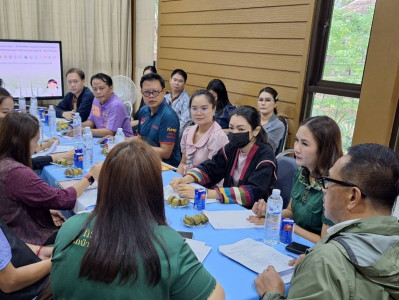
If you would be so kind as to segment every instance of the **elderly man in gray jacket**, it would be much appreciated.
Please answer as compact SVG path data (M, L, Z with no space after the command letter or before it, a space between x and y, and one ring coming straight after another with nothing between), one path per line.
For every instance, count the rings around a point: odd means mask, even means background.
M328 175L321 179L323 185L325 216L336 224L328 230L328 234L303 257L299 258L287 297L284 296L285 288L282 280L273 267L269 266L255 281L255 286L262 299L351 299L399 299L399 226L398 219L391 215L392 209L399 192L399 155L386 147L375 144L365 144L350 147L347 155L340 158L330 170Z

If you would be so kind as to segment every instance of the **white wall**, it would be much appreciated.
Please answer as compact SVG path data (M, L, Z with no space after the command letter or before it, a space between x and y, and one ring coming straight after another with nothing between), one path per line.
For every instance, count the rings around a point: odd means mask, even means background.
M135 65L134 76L137 89L137 99L134 107L138 107L141 99L140 87L139 84L144 67L148 65L152 65L154 60L154 50L155 32L155 28L157 21L155 18L155 0L136 0L136 12L135 19L136 17L135 38Z

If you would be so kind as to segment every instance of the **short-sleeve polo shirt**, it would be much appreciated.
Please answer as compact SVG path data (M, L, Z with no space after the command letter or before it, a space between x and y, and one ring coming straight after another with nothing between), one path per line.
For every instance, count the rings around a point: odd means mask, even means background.
M165 99L164 100L155 113L151 115L150 107L146 106L142 107L139 112L139 118L138 133L147 143L153 146L160 147L160 144L173 144L174 146L172 153L169 159L163 159L164 162L177 167L181 160L179 140L179 119L176 113L167 103Z
M0 228L0 271L4 269L8 264L11 260L12 257L10 244L9 243L2 230Z

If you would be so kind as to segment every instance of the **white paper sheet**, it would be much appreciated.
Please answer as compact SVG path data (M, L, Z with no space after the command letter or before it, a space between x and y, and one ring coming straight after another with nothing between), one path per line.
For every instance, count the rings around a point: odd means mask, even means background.
M47 156L53 153L57 146L58 142L59 141L54 141L52 145L47 149L40 151L32 155L31 157L34 158L38 156Z
M57 153L62 153L67 152L75 148L73 147L75 146L70 145L68 146L64 146L58 145L52 153L54 154Z
M195 240L191 239L186 239L186 241L196 256L198 260L202 263L206 257L209 253L211 249L211 247L205 245L205 242Z
M97 189L89 189L91 190L86 190L77 200L75 204L75 206L73 210L76 213L83 211L88 210L96 204L97 196Z
M57 181L56 184L60 187L64 189L68 188L69 187L73 186L78 182L82 179L81 178L79 179L75 179L67 180ZM97 189L98 187L98 181L95 181L94 183L87 188L86 187L86 191L92 189Z
M173 190L173 189L170 185L166 185L165 187L164 185L164 198L167 199L168 199L168 197L172 195L176 197L180 198L180 197L177 192ZM207 204L212 203L218 202L218 200L213 198L208 199L207 197L206 202ZM191 185L195 187L196 188L201 187L200 185L193 183L189 185ZM193 203L194 203L194 199L190 199L190 202Z
M212 211L204 210L203 212L209 219L210 224L212 225L214 229L232 229L251 228L255 228L264 227L261 225L256 225L248 221L247 218L255 214L250 210L244 209L242 210L216 211Z
M280 275L285 283L290 282L294 270L294 266L289 266L288 263L292 258L279 252L273 248L262 243L249 238L247 238L233 244L219 246L219 251L224 255L236 261L251 270L259 274L263 272L269 265L273 265L276 270Z

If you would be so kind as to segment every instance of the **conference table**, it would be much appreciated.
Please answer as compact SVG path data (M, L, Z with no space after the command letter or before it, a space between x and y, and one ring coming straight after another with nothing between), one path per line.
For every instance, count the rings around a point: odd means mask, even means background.
M182 220L186 214L190 216L199 213L192 205L182 208L175 208L168 206L165 201L165 211L168 225L178 231L186 231L193 232L193 239L204 242L208 246L212 247L209 253L203 261L203 265L216 279L223 286L226 295L226 299L235 299L239 300L252 299L254 300L259 298L253 281L257 277L256 273L225 256L219 252L219 246L234 243L247 238L251 238L255 240L260 240L264 229L261 227L241 229L221 229L215 230L209 223L202 227L189 228L184 225ZM51 185L56 187L58 181L68 180L60 166L54 165L49 165L44 168L41 174L41 178ZM217 202L213 203L207 203L205 209L210 211L231 210L241 210L246 209L241 206L236 204L223 204ZM89 190L82 197L91 198L89 205L83 207L79 197L74 210L77 213L83 210L87 210L94 209L96 190ZM95 137L94 142L94 162L98 161L102 161L106 158L101 152L100 146ZM170 180L180 175L171 170L161 172L164 186L168 184ZM285 250L285 245L278 244L273 247L280 252L293 257L297 257L296 255ZM310 246L312 246L312 243L294 234L294 241ZM73 145L73 141L60 137L61 145ZM83 176L87 173L89 166L85 165ZM286 291L290 285L286 284Z

